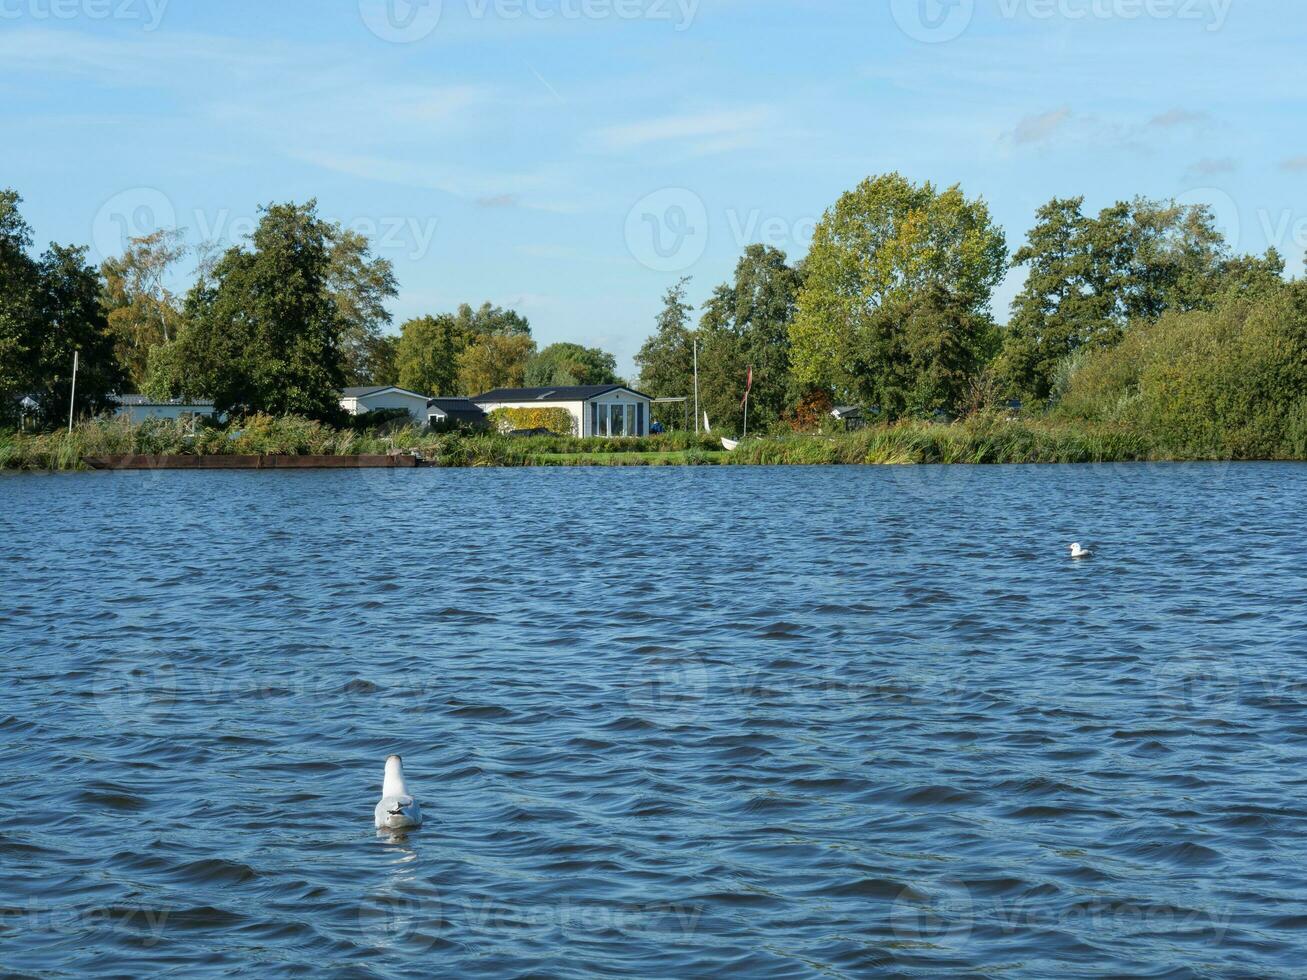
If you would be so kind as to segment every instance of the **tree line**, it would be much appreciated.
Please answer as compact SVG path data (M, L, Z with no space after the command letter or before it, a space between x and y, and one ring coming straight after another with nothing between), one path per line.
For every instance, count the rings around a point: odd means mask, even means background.
M429 395L473 395L501 386L617 383L616 358L603 351L566 342L538 349L525 316L488 304L409 320L393 335L386 303L398 294L390 261L373 255L367 237L318 216L316 202L268 205L248 240L222 251L200 247L193 282L180 296L170 286L179 265L190 252L179 229L165 229L129 241L123 254L92 267L85 247L53 245L39 257L32 254L33 231L20 214L18 194L0 191L0 424L13 424L24 413L49 426L66 417L72 394L73 351L80 352L74 413L84 418L112 409L111 395L140 392L157 399L211 399L222 414L300 415L326 422L341 422L340 391L349 386L398 384Z
M696 318L683 279L669 288L654 333L637 356L643 390L655 395L688 395L693 387L693 347L698 343L701 399L715 426L740 431L746 374L753 367L750 429L811 428L829 421L832 404L859 405L880 419L960 417L992 407L1022 405L1028 411L1060 410L1067 391L1083 391L1078 404L1084 413L1089 373L1097 372L1100 401L1113 397L1126 403L1141 397L1138 377L1109 392L1097 354L1135 348L1153 325L1166 321L1171 350L1182 350L1185 331L1212 332L1210 317L1220 315L1230 347L1250 356L1246 335L1236 344L1232 327L1276 303L1286 337L1262 338L1280 379L1249 412L1307 411L1307 373L1293 357L1304 349L1303 322L1284 312L1307 287L1284 279L1285 262L1274 248L1261 255L1236 255L1221 234L1208 207L1136 198L1087 214L1083 197L1054 199L1039 210L1024 243L1012 255L984 200L891 173L866 180L840 197L817 224L808 256L794 265L776 248L751 244L738 262L733 280L717 287ZM1011 269L1025 269L1026 279L1004 326L997 323L992 310L993 291ZM1164 369L1157 365L1152 384L1162 386ZM1112 414L1099 407L1091 415L1101 420ZM1162 404L1167 390L1148 396Z
M751 432L829 427L832 405L857 405L882 420L955 418L1003 406L1149 428L1204 453L1257 453L1307 436L1307 283L1286 280L1280 254L1236 255L1206 207L1135 198L1089 213L1082 197L1055 198L1038 211L1024 241L1013 253L984 200L891 173L866 180L840 197L817 224L809 253L798 263L768 245L751 245L699 310L688 303L686 278L668 288L652 334L637 354L638 386L652 396L691 396L697 346L701 402L718 429L740 431L745 378L752 372ZM472 395L498 387L620 383L613 355L575 343L537 347L525 316L488 303L410 319L395 332L386 305L398 293L393 270L362 235L319 217L315 202L268 205L249 239L224 250L197 249L193 282L180 294L169 287L188 249L179 230L164 230L130 241L123 255L92 267L85 248L54 245L38 256L14 191L0 192L0 422L10 423L25 398L51 425L68 411L73 351L82 354L75 411L84 416L106 410L111 394L136 390L158 398L209 398L225 414L297 414L328 422L340 420L339 390L350 385L395 384L435 396ZM991 305L995 288L1013 268L1026 274L1005 325L997 322Z

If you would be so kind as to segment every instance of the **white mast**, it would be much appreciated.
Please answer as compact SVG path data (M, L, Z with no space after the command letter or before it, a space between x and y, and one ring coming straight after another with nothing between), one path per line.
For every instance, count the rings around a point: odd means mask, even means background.
M72 381L70 396L69 421L68 430L70 435L72 434L74 413L76 382L79 358L79 352L74 350L74 359Z

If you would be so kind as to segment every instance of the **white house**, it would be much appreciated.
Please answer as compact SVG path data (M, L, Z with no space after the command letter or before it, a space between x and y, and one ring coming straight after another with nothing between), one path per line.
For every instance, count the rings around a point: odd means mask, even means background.
M162 401L138 394L128 394L109 397L116 406L115 416L129 418L133 425L151 419L162 419L175 420L187 417L215 417L215 408L212 400L176 400Z
M545 388L497 389L474 398L474 402L487 414L501 408L526 409L565 408L573 417L575 434L584 437L648 436L652 421L651 412L652 398L620 384Z
M344 389L340 404L348 414L358 416L372 411L405 409L419 425L427 425L432 417L429 411L430 397L395 386L370 386L366 387L353 387Z

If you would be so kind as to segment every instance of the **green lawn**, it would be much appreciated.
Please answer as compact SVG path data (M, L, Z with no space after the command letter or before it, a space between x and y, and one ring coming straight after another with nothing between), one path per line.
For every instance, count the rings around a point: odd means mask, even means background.
M531 459L539 465L554 466L682 466L695 462L710 465L727 463L730 454L724 451L713 452L701 451L672 451L668 452L624 452L606 453L598 452L576 453L534 453Z

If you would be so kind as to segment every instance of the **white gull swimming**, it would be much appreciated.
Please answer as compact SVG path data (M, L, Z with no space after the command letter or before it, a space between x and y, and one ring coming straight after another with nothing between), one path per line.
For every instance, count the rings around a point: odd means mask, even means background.
M382 797L375 810L375 824L377 829L396 830L414 829L422 825L421 807L409 792L404 775L401 756L391 755L386 761L382 792Z

